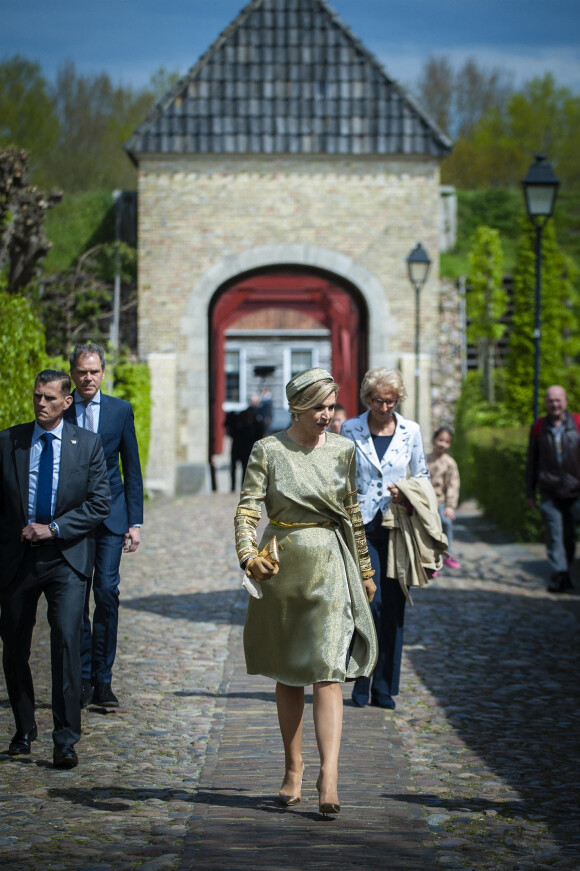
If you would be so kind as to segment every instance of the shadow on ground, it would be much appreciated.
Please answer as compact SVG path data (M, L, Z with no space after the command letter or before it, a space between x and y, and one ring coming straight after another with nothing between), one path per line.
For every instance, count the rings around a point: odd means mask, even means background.
M521 800L491 803L492 809L505 816L545 820L554 838L573 850L579 847L577 834L580 793L577 775L580 763L580 708L579 657L580 598L551 596L540 591L549 572L546 562L525 557L517 562L513 580L505 577L505 592L498 592L498 584L472 590L430 585L423 591L406 629L407 655L420 679L436 698L449 723L473 752L471 764L478 766L478 756L488 769L517 791ZM431 804L449 809L487 810L489 804L481 797L469 793L469 778L462 795L449 800L436 796L395 796L398 800ZM481 541L492 537L495 543L509 541L492 528L483 532L480 522L468 525ZM409 723L417 729L429 729L430 712L426 710ZM454 747L445 747L444 758L453 760ZM526 577L522 572L534 572L535 578Z
M221 624L230 624L243 625L245 619L247 600L243 598L238 590L215 590L211 591L174 595L168 594L152 595L121 600L121 607L133 610L151 612L167 618Z

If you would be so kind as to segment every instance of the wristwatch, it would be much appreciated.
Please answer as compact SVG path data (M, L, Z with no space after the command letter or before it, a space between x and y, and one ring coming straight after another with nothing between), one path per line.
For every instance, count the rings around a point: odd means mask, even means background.
M50 531L53 538L58 536L59 531L59 527L55 521L53 521L47 525Z

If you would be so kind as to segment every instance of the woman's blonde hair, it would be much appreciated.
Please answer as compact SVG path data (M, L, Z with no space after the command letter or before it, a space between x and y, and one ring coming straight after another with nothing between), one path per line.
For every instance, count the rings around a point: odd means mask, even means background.
M383 367L378 367L367 371L364 375L360 390L360 397L362 402L366 408L370 408L372 394L378 389L385 388L389 388L397 393L398 401L404 401L407 397L407 392L400 371L393 369L389 370Z

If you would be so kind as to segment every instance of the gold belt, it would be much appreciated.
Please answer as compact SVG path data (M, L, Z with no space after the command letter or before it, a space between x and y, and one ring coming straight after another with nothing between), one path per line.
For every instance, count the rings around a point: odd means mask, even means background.
M269 520L270 525L271 525L283 528L298 528L321 527L329 527L337 525L333 521L321 522L306 522L302 523L298 522L293 523L277 522L279 521Z

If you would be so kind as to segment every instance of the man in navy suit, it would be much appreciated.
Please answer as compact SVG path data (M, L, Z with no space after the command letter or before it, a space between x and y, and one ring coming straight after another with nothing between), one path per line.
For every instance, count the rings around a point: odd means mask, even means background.
M91 628L90 609L90 584L87 589L84 618L84 631L82 649L82 673L81 706L85 706L91 702L104 707L117 707L119 702L112 690L112 671L116 652L118 627L120 568L121 554L136 552L140 542L140 528L143 522L143 483L132 408L129 402L102 393L100 389L105 373L106 363L103 348L95 344L76 345L70 356L71 375L76 387L73 396L74 402L64 416L85 428L100 433L110 482L112 504L110 515L96 530L96 556L92 583L95 605ZM122 478L119 468L119 457L123 474Z
M43 370L36 378L33 395L36 422L18 425L0 432L0 633L3 643L3 665L8 693L16 724L16 732L9 745L9 755L29 754L38 733L35 717L34 689L29 663L31 642L39 597L45 593L51 637L51 651L54 763L57 768L70 769L79 763L74 747L81 734L80 692L81 688L80 648L86 587L93 568L95 550L94 530L109 514L111 503L106 463L99 436L63 420L64 411L72 404L70 376L55 370Z

